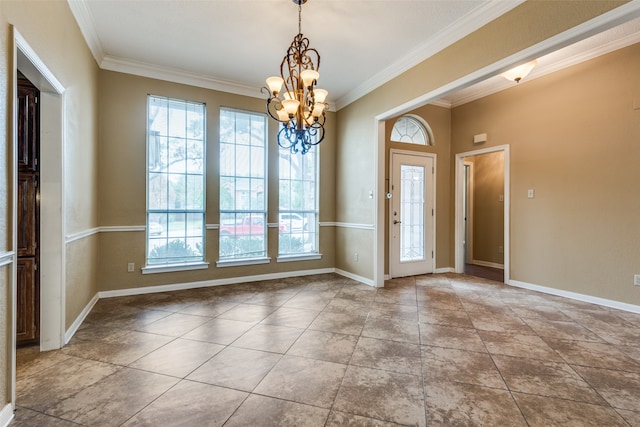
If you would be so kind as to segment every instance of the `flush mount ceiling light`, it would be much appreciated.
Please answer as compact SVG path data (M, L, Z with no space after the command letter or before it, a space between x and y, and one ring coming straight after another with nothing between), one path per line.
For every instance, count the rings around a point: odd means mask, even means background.
M527 76L537 63L535 59L531 61L513 68L501 74L505 78L508 80L513 81L517 83L522 79Z
M301 29L301 6L308 0L292 0L298 7L298 33L294 38L282 61L280 69L280 76L266 78L267 87L263 87L262 91L268 93L267 106L267 112L275 120L283 124L278 134L278 143L281 148L290 149L292 153L300 152L304 154L314 145L319 144L324 138L324 128L327 91L316 87L319 74L320 56L316 49L309 47L309 39L303 36Z

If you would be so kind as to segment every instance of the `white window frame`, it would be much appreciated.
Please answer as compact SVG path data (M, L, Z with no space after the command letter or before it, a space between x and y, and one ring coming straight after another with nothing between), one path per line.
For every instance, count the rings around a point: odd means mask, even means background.
M390 137L391 142L397 142L417 145L430 146L435 145L435 139L432 131L428 123L420 116L413 114L406 114L397 119L393 126ZM400 129L404 122L411 122L416 126L421 136L421 140L416 140L412 135L401 134L399 138L394 138L394 134L399 134L404 131Z
M171 98L150 94L147 98L147 119L146 192L146 210L145 267L141 269L143 274L202 269L208 268L208 264L205 260L206 236L206 115L206 107L205 103ZM185 173L170 170L168 164L166 170L157 172L151 170L151 140L158 135L151 128L150 118L151 104L155 100L164 101L168 103L183 104L186 118L189 108L202 109L202 121L201 138L190 137L187 130L188 124L185 118L185 132L181 135L170 138L167 131L167 145L171 139L183 140L185 151L187 149L189 142L201 142L202 155L200 173L187 170L186 157L185 158ZM181 207L170 208L168 189L166 195L167 201L164 209L150 206L151 190L150 180L152 173L164 174L168 177L183 175L185 184L185 202L187 198L189 177L201 177L201 194L196 196L201 199L200 207L186 204ZM170 245L173 240L184 241L187 245L188 239L201 239L201 254L197 256L191 255L188 260L173 260L167 259L163 262L152 262L150 256L152 242L164 240L166 245ZM188 216L201 216L201 226L198 234L194 234L194 229L188 229L186 221L183 234L168 230L168 216L173 214ZM149 220L156 214L167 215L167 219L164 224L160 223L162 238L151 235L157 233L155 221ZM167 121L167 130L170 125Z
M218 241L219 245L217 266L222 267L269 263L268 250L268 232L269 224L267 224L268 212L268 199L267 195L268 181L268 126L266 114L245 110L222 107L220 111L220 117L224 113L244 114L254 117L259 117L264 122L264 151L263 168L264 172L262 190L262 208L238 209L236 199L234 195L235 209L223 209L222 193L226 178L257 179L252 175L247 176L239 175L229 175L223 174L223 168L221 163L219 168L220 190L219 210L220 222L218 229ZM221 251L223 244L229 244L234 239L242 239L245 234L239 234L238 221L245 221L247 217L253 225L253 218L262 217L262 233L264 245L264 251L256 256L239 256L231 257L223 256ZM238 145L234 139L233 143L223 141L221 134L219 144L219 162L223 162L222 148L226 145ZM235 226L223 223L223 217L229 215L235 215ZM253 228L250 227L248 237L259 235L255 233ZM249 198L253 189L249 186ZM224 233L232 233L226 238ZM237 194L237 188L234 182L234 188ZM222 124L222 119L220 119L220 127ZM235 160L237 166L237 156Z
M287 149L280 148L279 153L288 153L292 156L300 156L303 158L313 153L315 174L314 178L315 204L314 208L310 210L306 209L297 210L292 208L281 210L282 207L279 202L278 214L279 228L278 255L277 262L299 261L321 259L322 257L319 251L319 216L320 178L320 151L318 146L314 146L310 151L305 154L297 153L292 153ZM281 252L281 248L282 239L286 236L297 239L302 239L303 243L303 250L296 252ZM281 215L297 214L308 220L312 217L313 221L302 222L302 227L294 223L290 220L285 220L281 221ZM279 154L278 158L279 166L279 177L278 181L279 195L279 200L282 201L283 195L280 191L281 183L284 180L291 181L290 174L288 179L282 177L281 159ZM304 251L304 241L308 242L312 240L313 246L312 250Z

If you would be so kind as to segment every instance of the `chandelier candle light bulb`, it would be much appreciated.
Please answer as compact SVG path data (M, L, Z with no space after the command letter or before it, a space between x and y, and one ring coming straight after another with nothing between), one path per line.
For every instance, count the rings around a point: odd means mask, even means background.
M288 149L293 153L306 154L311 147L320 143L324 138L324 130L327 91L315 87L320 76L319 72L320 56L316 49L309 47L309 41L301 32L301 6L308 0L292 0L298 7L298 33L289 47L281 63L280 76L274 76L266 79L267 86L262 89L268 96L266 109L271 118L281 123L281 128L278 133L278 143L280 147Z

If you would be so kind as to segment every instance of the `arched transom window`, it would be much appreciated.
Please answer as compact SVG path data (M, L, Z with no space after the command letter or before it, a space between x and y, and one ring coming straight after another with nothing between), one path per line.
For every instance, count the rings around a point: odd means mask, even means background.
M429 126L422 118L411 115L406 115L399 118L394 125L391 134L391 141L422 145L434 145L434 140L433 135Z

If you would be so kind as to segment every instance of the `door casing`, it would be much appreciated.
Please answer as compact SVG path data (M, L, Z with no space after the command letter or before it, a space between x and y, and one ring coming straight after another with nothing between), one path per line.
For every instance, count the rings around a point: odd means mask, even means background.
M502 145L456 154L455 161L455 261L454 272L463 274L465 261L464 240L465 231L464 216L464 192L465 178L464 159L471 156L502 151L504 154L504 283L509 284L510 262L510 163L510 149L509 145Z

